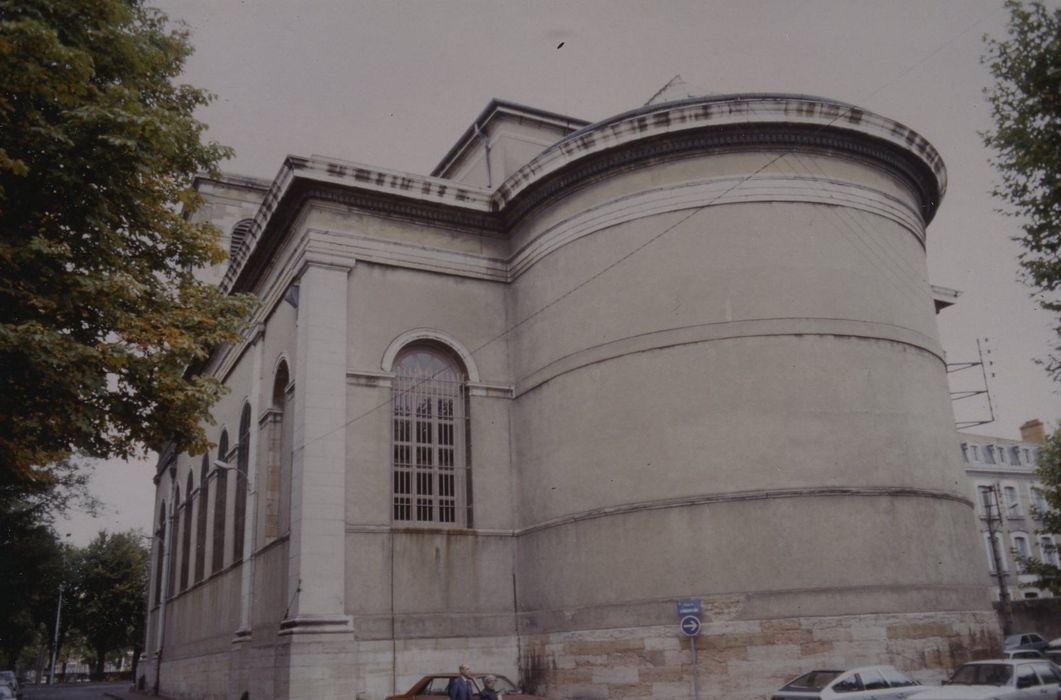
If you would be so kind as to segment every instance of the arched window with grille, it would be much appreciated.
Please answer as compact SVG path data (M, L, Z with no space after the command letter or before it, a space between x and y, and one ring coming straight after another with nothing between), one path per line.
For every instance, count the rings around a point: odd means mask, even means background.
M203 455L200 471L200 487L197 499L198 507L196 515L197 533L196 538L195 581L202 581L205 575L205 558L207 538L207 513L209 501L209 452Z
M211 572L218 572L224 567L226 517L227 501L227 478L228 474L225 468L215 468L214 507ZM227 431L222 431L218 444L217 459L225 465L228 451L228 436Z
M250 232L253 223L253 219L243 219L236 224L233 228L230 237L230 260L234 260L243 244Z
M183 512L181 564L179 578L179 586L182 591L187 589L190 584L188 576L190 565L193 498L192 499L193 481L193 476L190 470L186 482L186 499Z
M465 384L466 372L452 352L437 344L414 344L401 350L395 359L392 395L392 442L393 502L392 517L394 522L449 527L471 527L471 488L467 447L469 443Z
M264 487L260 479L258 488L265 502L260 505L264 511L264 538L266 542L274 540L286 530L284 514L285 500L285 484L290 476L290 440L289 435L290 413L287 409L287 392L290 381L287 363L283 360L277 365L272 390L271 404L264 418L263 434L264 444L262 451L265 461L260 473L264 475Z
M246 509L248 490L249 453L250 439L251 409L249 404L245 404L242 410L238 436L236 473L234 474L235 482L234 522L232 559L234 562L243 560Z

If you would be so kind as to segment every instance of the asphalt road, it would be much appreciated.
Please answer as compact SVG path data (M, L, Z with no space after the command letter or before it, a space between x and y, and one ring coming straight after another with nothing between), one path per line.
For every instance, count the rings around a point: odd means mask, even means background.
M129 688L128 681L116 683L98 683L60 684L54 686L42 685L27 685L23 687L24 695L24 700L98 700L105 697L105 692Z

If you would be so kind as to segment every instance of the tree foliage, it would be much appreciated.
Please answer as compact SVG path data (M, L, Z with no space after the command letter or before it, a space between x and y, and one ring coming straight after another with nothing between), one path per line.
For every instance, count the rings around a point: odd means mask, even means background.
M80 632L95 655L94 676L102 676L105 661L111 652L139 649L143 642L149 555L142 533L134 531L112 534L103 531L89 545L79 551L71 583L69 611L70 625Z
M204 91L174 82L191 50L185 32L171 28L165 16L135 0L0 0L0 488L29 486L55 477L46 466L77 452L94 457L130 456L169 442L179 451L204 449L205 437L200 426L222 389L217 380L184 371L218 344L235 341L251 302L247 297L229 296L195 278L195 270L225 259L215 228L189 221L180 210L196 203L190 187L195 173L213 171L228 149L202 140L205 127L192 113L210 100Z
M1009 204L1009 213L1020 218L1022 228L1020 261L1026 282L1035 289L1041 307L1061 315L1061 121L1061 8L1049 9L1041 2L1023 3L1016 0L1007 0L1006 6L1010 13L1007 38L999 40L988 38L985 60L996 82L987 93L995 126L984 135L985 144L995 151L993 163L1002 178L993 193ZM1042 479L1047 507L1040 515L1044 518L1041 532L1061 534L1061 429L1047 439L1039 455L1039 474ZM1039 575L1039 586L1061 594L1061 568L1043 560L1021 557L1021 564L1028 573ZM1055 327L1059 339L1044 367L1055 381L1061 381L1061 322Z
M1061 176L1061 8L1049 9L1039 1L1026 5L1016 0L1008 0L1006 5L1010 12L1007 39L988 39L984 60L996 81L987 94L995 126L984 134L985 144L995 152L993 163L1001 177L993 193L1009 204L1008 213L1020 218L1022 231L1020 263L1027 283L1035 289L1041 306L1061 315ZM1054 380L1061 380L1061 346L1059 342L1045 365ZM1056 328L1061 338L1060 321Z
M1046 508L1036 513L1043 519L1040 532L1061 534L1061 429L1048 436L1040 451L1038 461L1038 473L1043 483L1042 490ZM1022 558L1021 562L1025 572L1039 576L1038 586L1061 595L1061 567L1040 559Z

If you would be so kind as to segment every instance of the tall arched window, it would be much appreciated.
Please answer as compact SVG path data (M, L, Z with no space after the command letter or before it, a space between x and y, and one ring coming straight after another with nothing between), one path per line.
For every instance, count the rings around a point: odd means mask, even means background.
M166 504L163 499L160 508L158 522L158 527L156 531L157 543L157 554L156 563L154 604L159 605L162 599L162 587L166 549L165 545L166 531Z
M223 468L214 469L216 481L215 485L212 551L212 572L220 571L224 566L224 556L227 498L227 470ZM219 440L217 457L220 462L225 463L228 450L228 438L227 431L223 431Z
M243 560L245 520L248 484L251 408L249 404L245 404L241 416L238 436L237 453L237 471L235 475L234 529L233 534L233 550L232 561L239 561Z
M195 577L196 582L203 580L205 573L205 558L207 538L207 513L209 501L209 453L205 453L203 457L200 469L200 486L198 498L198 508L196 516L197 523Z
M188 575L190 566L191 542L193 499L192 501L193 477L191 471L189 471L186 484L186 500L184 505L183 520L181 561L179 584L181 591L185 590L189 585Z
M467 451L468 435L464 370L450 352L436 345L416 344L405 348L397 355L392 393L392 425L393 521L454 527L472 527Z
M169 551L168 576L167 589L166 593L169 598L176 594L176 575L178 562L177 557L178 550L176 541L174 541ZM178 485L175 492L173 518L171 525L174 529L173 533L176 540L182 503L180 489Z
M289 378L287 363L281 361L276 371L273 384L271 405L265 417L264 436L265 443L263 452L265 457L264 474L264 492L259 479L259 491L264 493L264 537L267 542L276 538L286 529L282 515L284 511L284 484L290 473L289 423L290 419L289 413L286 409Z

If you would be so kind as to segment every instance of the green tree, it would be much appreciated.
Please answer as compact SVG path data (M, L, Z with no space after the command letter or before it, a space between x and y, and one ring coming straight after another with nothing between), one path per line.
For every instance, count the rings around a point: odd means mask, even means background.
M50 643L49 631L53 629L58 585L71 577L68 568L71 561L72 549L61 544L54 531L54 518L75 506L93 513L97 502L85 491L90 469L69 460L64 460L48 469L48 478L27 484L0 483L0 649L8 667L13 667L22 649L29 644Z
M68 607L70 623L85 639L95 658L94 677L99 678L103 675L105 661L112 652L124 652L131 649L137 657L143 641L149 556L142 533L135 531L113 534L103 531L79 553Z
M1061 428L1046 439L1040 451L1038 463L1038 472L1043 483L1042 493L1047 507L1037 514L1042 517L1041 533L1061 533ZM1061 595L1061 567L1040 559L1022 558L1021 562L1026 572L1039 576L1037 586Z
M996 82L986 93L991 107L994 126L984 134L985 144L995 152L992 162L999 172L1000 180L993 193L1010 205L1006 212L1020 218L1022 227L1020 263L1027 283L1035 290L1040 305L1051 312L1061 313L1061 200L1061 8L1048 9L1040 2L1024 4L1015 0L1006 0L1010 14L1007 39L987 39L987 53L984 58ZM1059 342L1045 365L1054 380L1061 380L1061 346ZM1060 322L1056 329L1061 339Z
M1016 0L1006 0L1010 15L1006 39L987 39L987 52L984 59L996 82L986 93L992 110L993 128L984 134L985 144L994 150L993 164L1001 175L993 194L1009 204L1008 213L1020 218L1022 231L1020 262L1026 283L1033 288L1040 307L1061 316L1061 168L1061 8L1049 9L1041 2L1023 3ZM1043 532L1061 533L1061 429L1048 439L1039 456L1039 472L1043 480L1048 508L1044 513ZM1042 586L1061 593L1061 568L1039 560L1021 559L1028 572L1038 574ZM1061 321L1055 320L1058 339L1044 365L1054 381L1061 381Z
M217 345L235 341L252 302L247 297L227 295L194 277L196 269L225 259L215 228L189 221L180 211L197 203L189 187L196 172L213 172L228 149L202 140L205 127L192 113L211 99L204 91L174 82L191 50L185 32L171 28L165 16L135 0L0 0L0 489L46 485L56 477L47 466L75 452L94 457L128 456L172 442L179 451L204 449L206 442L200 424L223 388L215 379L185 371Z

